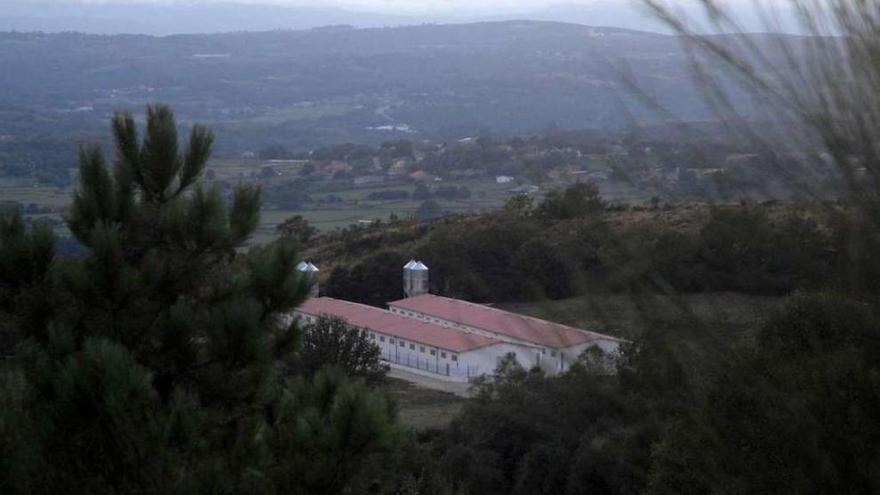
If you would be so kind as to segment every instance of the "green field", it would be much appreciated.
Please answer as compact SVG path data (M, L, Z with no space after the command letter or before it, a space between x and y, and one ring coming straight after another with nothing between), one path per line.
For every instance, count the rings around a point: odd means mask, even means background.
M330 231L363 222L379 220L386 221L393 215L404 218L414 215L422 202L415 200L400 200L378 201L366 199L371 193L387 190L414 190L414 184L397 184L363 188L350 188L337 191L312 193L314 199L331 194L341 198L341 203L311 204L297 210L273 209L264 209L255 239L256 243L264 243L275 239L275 227L290 216L301 215L322 231ZM30 218L45 217L60 221L62 212L70 204L73 187L61 188L34 184L30 180L2 179L0 183L0 200L17 202L26 207L30 205L51 210L47 213L29 214ZM452 213L482 212L500 207L508 196L509 185L499 185L488 179L477 181L460 181L437 183L446 186L466 186L472 191L472 197L465 200L438 200L442 211ZM256 161L240 160L218 160L218 176L234 182L257 181L251 177Z
M464 399L449 393L425 389L397 379L389 379L386 390L389 395L396 403L401 423L416 430L421 430L446 427L461 411L468 399Z
M42 207L46 207L59 210L64 208L69 204L73 189L71 187L61 188L34 184L32 180L27 179L5 178L0 178L0 200L9 201L15 201L25 206L33 204Z
M356 187L350 181L325 180L312 183L306 191L314 201L297 210L276 208L267 199L255 239L255 243L266 243L276 238L275 227L290 216L301 215L321 231L331 231L349 226L379 220L386 221L393 215L403 219L415 215L421 204L422 200L368 200L370 194L392 190L405 190L412 193L417 183L401 178L389 177L384 184ZM257 158L219 157L212 160L209 166L209 177L226 185L248 182L258 183L265 188L288 187L289 182L297 178L303 166L303 161L264 162ZM61 214L70 202L74 187L61 188L37 184L31 179L1 178L0 183L0 199L19 203L25 207L32 207L28 214L30 218L46 217L60 224ZM443 186L466 187L471 191L471 198L452 200L435 198L443 212L452 214L485 212L498 208L507 200L512 184L497 184L493 178L434 182L429 185L435 187ZM269 166L277 175L267 177L260 172ZM333 195L336 201L322 201ZM59 234L65 235L64 228L59 227Z

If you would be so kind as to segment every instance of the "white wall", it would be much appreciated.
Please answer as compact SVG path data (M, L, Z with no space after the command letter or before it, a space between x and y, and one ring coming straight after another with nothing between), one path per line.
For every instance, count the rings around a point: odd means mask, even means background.
M480 375L493 372L496 365L496 360L488 358L482 354L460 353L414 341L404 339L372 329L366 328L368 332L380 349L381 356L383 360L403 366L417 369L437 375L441 379L447 376L461 378L473 378ZM308 323L316 321L317 317L298 312L295 315ZM502 351L498 350L501 357L509 350ZM492 365L487 367L488 362Z
M512 353L523 368L528 369L539 367L548 374L553 375L569 369L570 367L586 349L596 345L609 354L618 352L619 343L612 340L601 340L596 343L585 343L559 350L511 342L503 342L460 353L410 340L403 339L372 329L366 329L380 348L382 359L402 366L414 368L436 374L440 379L445 376L471 378L485 374L491 374L496 368L503 357ZM419 320L442 324L468 332L472 327L450 325L448 321L432 318L428 319L423 315ZM393 308L394 313L415 318L415 313ZM308 322L314 322L318 318L297 312L296 314ZM472 331L476 333L497 338L492 333Z

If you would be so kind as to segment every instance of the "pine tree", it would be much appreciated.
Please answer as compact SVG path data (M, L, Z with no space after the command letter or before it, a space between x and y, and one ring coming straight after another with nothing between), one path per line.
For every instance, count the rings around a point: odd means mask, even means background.
M311 381L287 375L301 336L287 314L308 295L308 283L296 271L297 254L287 242L246 251L246 244L259 223L260 189L250 185L237 186L228 204L218 191L199 184L212 150L213 134L201 125L193 127L186 147L181 153L174 113L166 106L149 106L143 141L131 114L114 116L115 162L111 173L100 149L91 146L80 151L79 184L66 219L70 231L90 252L81 260L54 259L52 233L40 225L29 229L17 214L0 218L0 312L15 314L10 324L18 344L0 385L0 493L204 493L337 493L353 485L363 463L389 446L396 439L392 411L383 397L337 373L319 373Z
M302 371L307 375L311 375L328 366L332 366L345 371L347 375L362 378L368 383L381 383L384 379L390 368L381 362L381 350L365 329L352 329L348 323L338 318L320 317L313 323L306 325L303 329L303 347L299 361Z

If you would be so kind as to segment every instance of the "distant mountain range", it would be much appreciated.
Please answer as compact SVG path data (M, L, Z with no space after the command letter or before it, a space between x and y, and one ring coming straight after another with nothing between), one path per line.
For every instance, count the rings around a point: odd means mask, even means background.
M485 15L468 14L456 15L395 15L353 11L337 8L290 7L279 6L229 3L193 3L147 4L103 3L96 4L44 3L39 1L3 0L0 4L0 31L82 32L96 34L139 34L162 35L186 33L195 34L284 29L304 29L335 25L350 25L356 27L386 27L429 23L440 24L510 20L528 20L551 21L659 32L664 32L663 26L640 10L635 4L625 0L598 0L585 4L562 4L526 12ZM757 20L747 18L745 24L748 29L761 30Z
M0 137L39 151L47 140L71 142L104 138L109 115L120 108L141 112L146 103L159 101L173 104L183 120L207 122L217 131L220 151L235 153L277 143L298 150L342 142L376 142L394 138L457 139L485 130L502 133L527 133L553 127L581 129L620 130L635 124L654 124L672 117L686 121L707 121L715 117L689 79L689 61L677 36L552 22L511 21L503 22L360 29L338 27L306 30L168 36L0 33ZM668 116L654 112L624 84L624 74L671 112ZM738 95L736 102L747 115L753 106L750 99Z
M138 34L161 35L185 33L196 34L247 31L262 31L280 29L306 29L322 26L345 24L360 27L377 27L411 23L410 19L387 15L348 11L343 9L213 3L189 4L125 4L121 3L75 4L16 2L8 4L0 4L0 31L81 32L95 34Z

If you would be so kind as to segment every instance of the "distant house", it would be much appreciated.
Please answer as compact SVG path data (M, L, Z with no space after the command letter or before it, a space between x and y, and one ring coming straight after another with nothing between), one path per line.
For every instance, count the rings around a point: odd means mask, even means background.
M449 171L448 175L452 177L460 178L464 178L483 177L487 175L486 171L474 168L468 168L470 169L455 170Z
M339 173L346 173L351 172L353 167L347 163L342 161L334 161L320 168L320 173L326 176L331 177Z
M394 162L388 169L387 173L390 175L406 175L409 169L409 163L405 160L401 159Z
M246 159L253 159L257 157L256 153L252 151L247 151L241 154L241 158Z
M502 175L496 177L496 183L501 184L509 183L514 182L515 178L511 176Z
M363 186L377 184L382 184L385 180L385 176L375 175L364 176L356 177L353 182L355 186Z
M429 173L424 171L417 171L409 174L409 178L415 181L424 182L429 182L440 181L440 178Z
M541 189L537 186L533 185L524 185L508 190L509 194L533 194L539 191Z
M569 172L575 179L576 182L606 182L609 178L609 173L604 171L600 171L578 170L578 171Z

